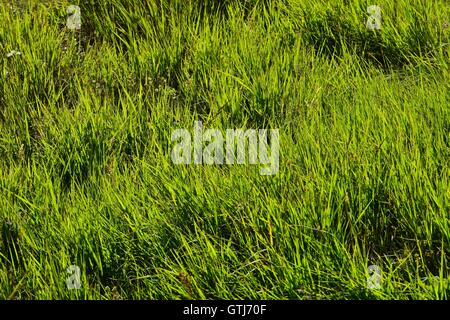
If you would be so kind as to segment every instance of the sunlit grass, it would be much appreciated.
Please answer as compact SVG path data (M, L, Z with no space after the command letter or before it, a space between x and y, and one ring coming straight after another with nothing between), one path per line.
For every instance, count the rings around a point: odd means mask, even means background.
M103 0L74 2L46 1L0 2L0 297L7 299L367 299L447 299L449 291L450 225L450 72L450 8L446 1L358 1L337 5L330 1L268 1ZM260 176L258 166L231 165L216 166L174 165L170 158L170 136L176 128L191 128L197 119L209 128L278 128L280 132L280 171L274 176ZM66 29L66 9L71 3L81 7L81 30ZM368 6L374 4L382 8L382 30L367 30ZM81 270L81 290L66 289L67 266L78 265ZM367 290L368 265L380 266L382 274L381 289Z

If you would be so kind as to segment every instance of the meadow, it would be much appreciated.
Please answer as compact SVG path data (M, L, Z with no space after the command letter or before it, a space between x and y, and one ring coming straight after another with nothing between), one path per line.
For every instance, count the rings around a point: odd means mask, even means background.
M312 0L158 0L0 1L0 299L449 299L450 287L450 2L446 0L368 0L340 1ZM279 129L280 170L274 175L260 175L259 165L178 165L171 162L171 133L178 128L190 128L199 120L208 128ZM80 6L81 29L67 29L68 5ZM381 7L381 28L372 30L367 27L369 5ZM68 288L69 266L79 266L80 289Z

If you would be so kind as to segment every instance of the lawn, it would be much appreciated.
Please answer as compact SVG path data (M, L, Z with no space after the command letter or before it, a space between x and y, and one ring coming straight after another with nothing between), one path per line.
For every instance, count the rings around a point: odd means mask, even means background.
M450 5L447 0L349 1L305 0L158 0L0 1L0 299L449 299L450 291ZM173 132L182 128L192 133L200 121L204 129L216 129L224 135L227 130L279 130L279 169L271 174L261 174L262 163L224 164L176 164L171 156ZM381 10L378 16L368 9L373 4ZM80 14L81 26L69 24Z

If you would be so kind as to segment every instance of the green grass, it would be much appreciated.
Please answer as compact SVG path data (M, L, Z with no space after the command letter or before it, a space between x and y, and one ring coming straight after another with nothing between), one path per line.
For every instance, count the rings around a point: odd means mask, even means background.
M447 0L343 1L339 5L327 0L285 1L86 0L80 3L64 1L16 1L1 1L0 19L0 299L449 299L450 247L450 6ZM277 175L261 176L255 165L174 165L170 159L171 133L177 128L192 128L195 120L202 120L206 128L278 128L280 132L280 169ZM66 9L69 4L80 4L83 26L78 32L65 29ZM382 7L382 30L367 30L367 6L374 4ZM78 265L81 270L81 290L66 289L67 266ZM368 265L382 268L381 289L367 289ZM6 58L11 50L21 51L21 55ZM422 280L438 276L437 282Z

